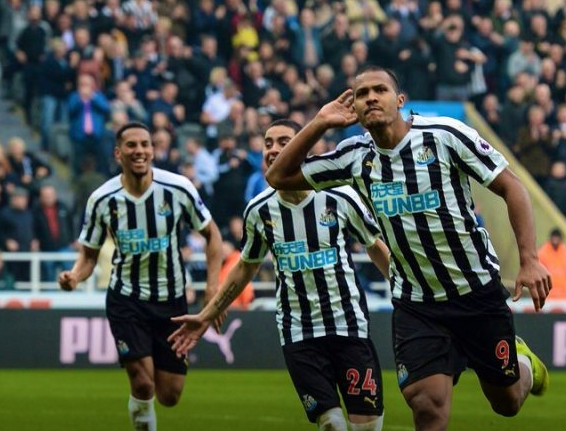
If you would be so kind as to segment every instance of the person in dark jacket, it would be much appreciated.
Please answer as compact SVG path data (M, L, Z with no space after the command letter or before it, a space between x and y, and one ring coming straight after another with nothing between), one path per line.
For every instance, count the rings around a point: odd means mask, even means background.
M58 199L57 190L53 185L46 183L40 187L38 201L34 207L33 213L34 217L34 235L37 239L39 243L39 250L46 252L68 252L73 251L73 244L76 234L73 227L72 214L65 204ZM41 279L44 281L55 281L58 270L70 270L72 266L72 262L55 261L43 261L41 267Z

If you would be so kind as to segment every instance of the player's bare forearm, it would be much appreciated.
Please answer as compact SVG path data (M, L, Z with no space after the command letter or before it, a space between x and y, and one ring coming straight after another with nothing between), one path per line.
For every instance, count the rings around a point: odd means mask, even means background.
M378 239L374 244L366 248L368 255L374 264L379 270L386 279L389 280L389 250L384 242Z
M236 266L230 271L219 290L201 312L200 314L203 320L213 320L223 313L234 300L242 292L246 285L250 282L261 264L249 263L240 260Z
M510 222L516 238L521 264L530 260L537 260L536 239L535 234L533 213L530 198L526 189L521 182L510 170L506 169L493 181L489 188L504 199L506 203Z
M79 250L79 256L75 263L70 271L64 271L59 275L58 280L60 287L64 290L74 290L77 286L77 284L89 278L93 272L98 260L99 250L90 248L83 245Z
M515 235L520 257L520 267L515 284L515 292L512 300L518 300L522 295L523 286L528 287L536 311L540 311L544 305L551 287L551 279L547 269L538 261L534 223L534 219L530 199L527 191L518 178L506 169L490 184L490 189L501 196L506 201L510 223Z
M315 117L312 121L307 124L298 134L294 136L277 157L266 173L266 179L269 184L276 189L289 190L303 190L312 188L302 175L301 166L314 144L321 138L328 129L323 121Z

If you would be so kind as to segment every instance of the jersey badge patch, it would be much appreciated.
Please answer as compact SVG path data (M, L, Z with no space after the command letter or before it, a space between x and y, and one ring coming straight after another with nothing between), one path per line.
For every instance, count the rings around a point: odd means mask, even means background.
M330 227L328 228L335 226L337 223L337 219L334 210L329 208L325 208L321 215L319 219L319 223L320 225L326 227Z
M478 138L475 142L475 147L478 152L482 155L486 156L492 154L494 150L494 148L486 141L481 138Z
M416 164L420 166L425 166L429 165L434 162L436 158L431 148L427 146L424 146L422 150L417 153L416 160Z

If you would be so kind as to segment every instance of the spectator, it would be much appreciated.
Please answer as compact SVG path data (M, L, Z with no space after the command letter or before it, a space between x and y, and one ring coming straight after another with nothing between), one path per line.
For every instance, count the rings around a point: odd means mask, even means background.
M15 137L8 140L8 146L7 157L10 168L10 179L16 186L20 186L25 188L32 193L36 191L38 184L46 178L51 175L51 171L50 167L31 152L26 150L26 145L22 138Z
M527 124L519 128L517 140L512 149L518 159L543 189L549 172L555 149L552 143L549 125L544 123L545 115L543 108L537 105L533 105L528 109L527 120Z
M157 112L163 112L174 126L179 126L185 121L185 107L177 101L178 91L178 86L173 82L167 82L162 85L159 97L151 103L149 111L150 116Z
M246 184L251 168L247 160L247 155L245 151L237 149L235 138L231 135L223 135L219 137L218 147L212 154L216 161L218 166L219 175L218 180L214 185L214 200L212 203L211 211L214 219L221 229L226 227L231 216L235 214L242 214L245 206L244 197L244 192Z
M204 146L203 142L197 138L189 138L185 143L185 149L188 157L195 169L193 178L191 180L199 190L199 194L208 208L212 198L214 191L214 184L218 178L218 167L216 159L212 156Z
M172 147L172 136L167 129L159 129L152 134L152 142L154 146L154 154L153 165L158 168L166 170L175 173L179 173L179 167L181 162L179 150Z
M546 182L544 189L548 196L554 203L564 216L566 216L566 163L563 161L555 161L550 168L550 174L548 179Z
M10 197L10 205L0 211L0 217L1 235L2 241L1 246L3 250L11 252L22 252L39 251L39 244L34 234L33 214L29 207L29 192L25 189L21 187L16 187ZM16 281L30 281L30 268L28 260L21 262L12 262L6 263L6 268L14 277Z
M130 83L126 80L118 82L115 86L115 99L111 101L110 106L112 116L116 111L121 111L127 114L128 121L136 121L143 122L147 121L147 117L148 115L142 103L136 98L136 94L132 89Z
M110 112L110 105L103 93L97 90L94 78L90 75L86 74L82 74L78 76L77 85L77 90L72 93L69 97L69 117L70 123L69 136L73 144L73 170L75 175L79 175L82 162L86 154L91 154L96 158L98 171L107 174L108 164L108 160L106 160L106 152L101 142L105 131L105 123Z
M386 21L386 15L377 0L345 0L345 12L349 20L351 29L354 34L358 35L362 41L368 43L376 38L379 33L379 25Z
M313 69L319 64L323 58L323 51L321 39L321 29L315 26L315 16L313 10L308 8L303 8L300 13L300 23L294 23L289 26L292 33L292 48L291 53L294 63L302 70Z
M72 87L72 81L74 76L74 72L66 58L67 48L62 39L58 38L54 38L51 42L51 47L52 51L40 65L39 86L41 113L40 125L42 149L46 151L49 149L49 141L51 134L51 127L53 123L68 123L68 118L67 97L68 93Z
M48 45L48 40L51 31L48 24L42 20L42 14L40 6L36 4L32 4L27 13L28 25L19 36L17 40L17 47L16 56L23 69L25 86L24 89L25 96L24 101L24 109L26 121L28 125L32 125L32 103L34 98L38 96L38 84L40 73L40 63L44 58Z
M40 188L38 201L34 206L33 212L34 218L34 235L37 239L39 244L39 250L46 252L69 252L74 250L73 246L75 235L75 230L73 227L72 213L63 202L58 199L57 190L52 184L43 184ZM72 262L53 261L43 261L41 267L42 272L41 276L41 280L46 281L56 281L56 270L70 270L72 266Z
M471 50L471 45L464 39L464 21L460 16L452 15L445 19L443 23L441 35L434 41L434 49L437 66L437 77L436 96L437 100L444 100L463 101L467 100L470 95L470 83L472 68L477 64L481 64L485 62L485 57L481 52Z
M550 232L548 241L544 243L538 252L540 262L546 267L550 274L552 282L552 288L549 293L548 299L566 300L566 246L563 242L563 234L558 228L554 228Z
M518 85L513 85L507 92L506 100L501 110L500 128L499 131L501 138L506 145L510 147L517 141L518 129L518 125L523 124L526 117L526 111L527 107L525 103L525 89Z
M340 67L341 61L344 56L350 52L353 41L349 33L349 24L348 17L344 14L337 14L334 18L333 24L330 32L323 36L322 35L321 43L324 60L336 70Z
M534 48L535 47L534 42L530 39L521 39L519 43L519 48L509 56L507 67L507 73L512 82L520 72L526 72L534 76L539 76L541 68L541 60Z

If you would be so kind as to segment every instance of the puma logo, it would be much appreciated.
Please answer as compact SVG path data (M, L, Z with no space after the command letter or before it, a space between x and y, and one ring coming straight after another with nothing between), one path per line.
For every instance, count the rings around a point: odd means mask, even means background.
M217 344L220 351L223 355L226 361L226 363L231 364L234 362L234 355L232 351L231 344L231 340L236 330L242 326L242 319L234 319L229 323L227 330L223 333L218 333L210 326L204 334L203 333L203 338L210 343Z
M375 409L377 408L376 404L377 402L377 398L372 400L372 399L366 396L364 398L364 402L367 402L371 404L374 408Z

